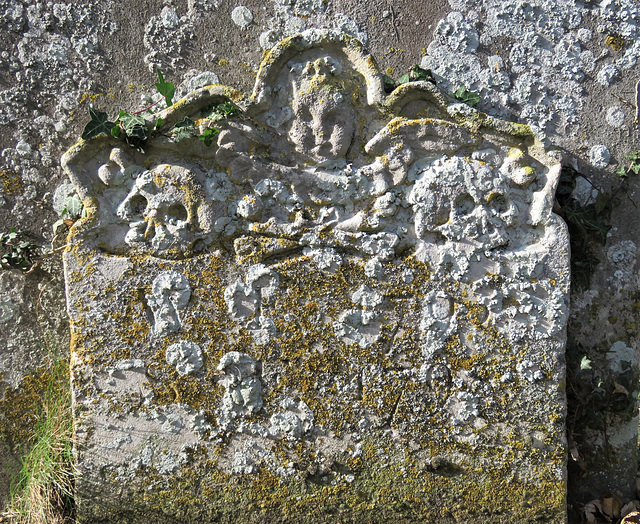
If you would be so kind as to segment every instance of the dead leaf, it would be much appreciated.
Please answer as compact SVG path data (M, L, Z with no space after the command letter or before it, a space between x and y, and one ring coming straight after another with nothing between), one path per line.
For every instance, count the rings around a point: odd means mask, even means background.
M584 510L583 510L588 524L597 524L598 522L597 515L602 515L602 506L600 500L594 500L584 505Z
M577 449L577 447L573 446L572 448L571 446L570 452L572 460L579 462L580 460L580 455Z
M636 500L635 500L628 503L621 509L621 514L620 512L621 517L624 517L632 513L637 512L640 510L640 501Z
M620 393L624 394L626 396L630 395L629 394L628 390L623 386L614 381L615 389L614 388L613 394Z
M622 505L622 501L619 495L614 494L609 491L605 491L601 496L601 500L602 504L601 510L606 517L612 518L616 518L620 516L620 512Z

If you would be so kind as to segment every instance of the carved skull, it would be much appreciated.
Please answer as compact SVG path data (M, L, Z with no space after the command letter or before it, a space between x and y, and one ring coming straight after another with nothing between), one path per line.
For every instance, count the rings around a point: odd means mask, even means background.
M475 161L455 156L450 158L439 158L414 175L418 179L406 198L415 211L415 232L418 237L423 237L430 233L439 234L449 241L475 240L481 249L491 249L505 245L508 241L505 228L514 224L518 215L518 207L509 199L507 182L500 173Z
M129 223L129 230L125 237L125 242L132 247L143 244L148 244L157 252L162 252L172 248L184 249L188 229L192 222L185 192L169 182L159 173L140 169L127 196L117 209L117 216ZM167 166L160 166L156 168L164 171L177 169Z

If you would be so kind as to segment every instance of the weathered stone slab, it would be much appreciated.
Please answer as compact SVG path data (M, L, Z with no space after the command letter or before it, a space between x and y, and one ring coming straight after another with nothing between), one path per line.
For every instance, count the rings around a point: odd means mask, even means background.
M274 46L263 62L251 100L221 86L203 88L146 122L150 130L163 118L142 152L106 135L78 144L62 160L90 215L74 226L65 260L68 308L72 323L72 365L80 477L77 484L79 521L134 521L323 522L345 521L474 522L565 521L566 474L564 353L569 271L568 240L564 223L551 212L560 159L541 150L527 126L500 121L450 99L429 82L409 82L387 95L374 60L354 38L325 31L309 31ZM230 100L246 110L240 116L218 121L211 109ZM181 140L174 125L188 117L195 123L193 134ZM210 148L199 136L214 127L220 131Z

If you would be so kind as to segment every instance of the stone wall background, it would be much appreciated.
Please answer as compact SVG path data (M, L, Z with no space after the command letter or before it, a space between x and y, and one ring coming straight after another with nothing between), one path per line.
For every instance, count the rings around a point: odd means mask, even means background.
M638 316L640 309L640 278L637 267L639 175L622 178L615 171L632 163L625 155L640 149L635 105L640 53L640 10L632 0L573 1L569 0L452 0L440 7L415 0L398 0L376 5L349 0L271 0L265 4L252 0L244 3L252 18L234 2L206 0L173 1L139 0L128 3L100 0L74 3L0 0L0 232L19 227L33 244L61 246L52 229L70 189L59 165L60 155L75 142L88 119L89 103L115 117L119 110L136 111L160 98L154 87L156 67L178 88L176 98L201 85L219 82L250 93L263 52L281 38L309 27L332 27L363 39L388 75L397 79L414 63L433 70L439 86L450 93L462 85L481 94L479 109L498 117L531 124L550 146L563 148L568 168L557 211L573 222L574 280L568 350L569 427L571 496L576 503L587 502L608 488L626 499L635 498L636 453L638 429ZM0 500L7 495L9 474L19 461L20 445L25 443L34 414L7 402L7 392L25 386L24 377L37 372L48 350L69 348L60 253L45 258L32 273L3 269L0 275L0 393L5 400L0 402Z

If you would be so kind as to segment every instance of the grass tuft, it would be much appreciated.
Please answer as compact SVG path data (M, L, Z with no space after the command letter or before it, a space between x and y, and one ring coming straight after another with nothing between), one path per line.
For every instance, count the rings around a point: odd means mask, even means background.
M22 468L12 488L8 513L15 524L60 524L73 522L73 490L74 486L73 461L73 423L69 377L69 362L52 353L48 358L49 371L46 375L46 382L41 406L38 411L33 437L29 443L29 450L23 461Z

